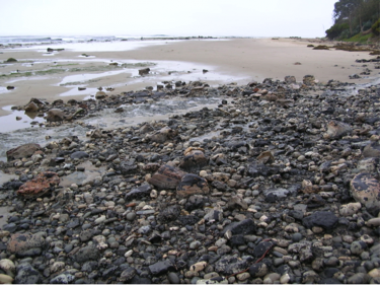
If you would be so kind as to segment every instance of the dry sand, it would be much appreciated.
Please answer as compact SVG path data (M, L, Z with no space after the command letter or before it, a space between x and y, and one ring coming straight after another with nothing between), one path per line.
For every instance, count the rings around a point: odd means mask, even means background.
M95 58L82 58L78 56L84 52L69 51L69 46L62 52L49 56L35 50L25 49L8 49L0 50L0 62L12 57L16 58L19 62L12 65L0 64L0 74L8 74L12 71L19 70L19 72L75 67L90 68L106 67L111 61L122 62L130 61L143 62L148 61L158 63L151 68L154 74L144 77L136 76L138 67L113 75L107 75L79 86L86 86L87 90L75 95L63 97L59 95L70 90L74 91L78 86L72 85L71 89L58 85L66 76L75 75L81 76L82 72L58 73L19 78L0 77L0 108L11 105L24 105L29 102L30 98L44 98L51 102L56 99L68 100L72 98L81 99L95 94L97 86L115 87L115 91L109 94L119 94L120 92L141 89L149 85L154 86L162 80L204 80L213 85L234 82L245 84L252 80L261 81L266 78L270 78L283 80L286 75L294 75L298 81L302 81L303 76L309 74L314 75L320 82L326 82L331 79L339 80L345 82L363 83L370 82L373 78L350 80L349 75L361 72L363 68L361 63L355 63L356 59L367 59L374 58L367 52L350 52L334 50L314 50L306 47L308 42L288 39L234 39L230 40L196 40L176 42L169 41L165 44L150 46L134 50L111 52L90 52ZM8 91L4 88L9 85L15 86L15 90ZM180 71L168 77L168 71L173 70ZM106 72L98 70L85 72L86 74ZM0 110L0 116L8 114L8 111ZM202 74L202 68L209 69L208 73ZM33 60L33 65L24 62ZM61 67L57 67L55 63L56 60ZM294 65L297 61L302 65Z

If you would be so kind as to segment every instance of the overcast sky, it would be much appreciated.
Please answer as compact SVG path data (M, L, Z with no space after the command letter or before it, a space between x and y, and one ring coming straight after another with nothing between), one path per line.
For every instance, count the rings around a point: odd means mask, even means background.
M325 37L325 32L333 23L332 17L334 5L338 0L0 0L0 35L129 35L149 35L158 34L192 36L237 36L270 37L280 36Z

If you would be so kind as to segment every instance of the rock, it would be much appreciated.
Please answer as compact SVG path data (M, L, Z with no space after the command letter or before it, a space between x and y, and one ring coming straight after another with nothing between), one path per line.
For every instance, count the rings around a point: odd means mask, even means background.
M51 279L50 282L52 284L71 284L75 280L75 276L67 272L65 272Z
M207 158L205 157L204 150L200 148L195 148L191 147L187 149L186 149L184 153L185 156L181 161L179 165L180 168L186 171L192 172L196 172L200 170L203 166L207 165Z
M379 166L379 158L377 157L369 157L359 161L357 165L357 169L363 172L367 172L369 173L376 172ZM379 157L380 155L380 150L379 152ZM363 152L363 156L365 156L364 154Z
M368 157L366 158L373 157L380 157L380 144L376 141L365 146L362 153L363 157Z
M363 251L367 249L367 244L365 242L361 241L355 241L351 243L350 248L351 253L356 255L360 255Z
M160 275L167 272L168 271L172 268L173 268L173 264L169 261L171 260L163 260L165 261L161 261L149 266L149 269L153 276L154 275Z
M66 119L66 115L65 114L61 109L54 108L47 111L46 118L46 120L49 122L61 122Z
M339 219L337 218L333 212L325 211L318 211L316 212L315 212L311 215L307 217L303 218L303 225L308 228L317 227L321 227L326 230L330 230L334 229L337 225Z
M103 91L99 91L95 94L95 98L98 100L101 100L106 98L108 95Z
M150 68L143 68L145 69L141 69L138 71L140 76L142 76L148 74L149 74L150 70Z
M20 186L19 190L17 192L18 195L21 195L26 198L33 198L38 197L48 192L51 188L53 186L59 185L60 181L59 176L54 172L44 172L42 173L41 173L35 178L27 182Z
M300 261L307 261L313 258L312 245L312 243L308 241L302 241L300 242L291 244L288 248L288 252L291 253L298 253L299 255Z
M89 154L87 152L83 151L75 151L77 152L73 152L70 156L71 159L79 159L88 158L89 156Z
M378 212L380 208L380 185L377 179L376 179L367 173L360 173L355 176L351 181L350 186L350 190L352 195L355 200L365 206L368 210Z
M193 174L184 174L182 178L178 185L177 189L176 194L178 198L186 198L192 195L199 194L208 194L210 190L207 181L203 178L197 175Z
M74 260L79 263L83 263L90 260L98 260L100 255L100 254L99 250L94 246L90 245L85 247L80 248L78 252L73 256Z
M172 139L179 134L177 130L174 130L168 127L165 127L163 128L157 132L149 136L150 140L157 143L163 143L170 139Z
M37 284L42 283L42 277L40 273L31 265L27 263L22 263L16 267L17 274L14 280L16 284Z
M379 218L375 218L369 219L366 223L367 226L372 226L376 227L380 226L380 216Z
M148 196L150 193L152 189L150 185L148 184L143 184L140 186L135 188L131 188L133 189L125 195L125 200L128 201L134 199L139 199L145 196Z
M124 282L126 282L132 279L133 279L133 278L136 274L136 269L131 267L126 268L128 269L123 270L121 274L120 273L119 281Z
M182 178L186 173L183 171L177 168L168 165L164 165L159 168L159 169L149 180L148 182L160 189L176 189Z
M267 263L261 262L254 264L249 267L249 272L252 278L253 277L261 277L265 276L268 272L268 268L266 264Z
M294 84L296 83L296 79L295 76L285 76L284 80L286 84L291 84L295 83Z
M326 133L330 139L336 139L349 134L352 130L351 126L342 122L332 120L334 121L330 121L327 126L327 131Z
M303 83L308 86L311 86L315 85L315 77L312 75L305 75L303 79Z
M352 216L352 215L357 213L361 207L361 204L359 203L348 203L350 204L341 205L339 212L341 216Z
M369 280L369 278L367 274L363 273L357 273L348 278L347 283L348 284L368 284Z
M21 256L31 256L40 255L42 250L46 245L45 239L42 235L29 233L16 233L11 236L7 247L7 251L14 254Z
M180 279L176 273L174 272L170 272L168 275L168 279L171 284L180 284Z
M227 255L223 256L216 262L214 267L216 272L218 272L224 275L229 275L238 273L248 268L249 268L250 263L253 261L252 257L248 257L244 259L240 259L232 255Z
M254 234L256 233L256 226L253 220L251 219L246 219L240 222L233 222L224 228L221 234L222 235L224 235L227 231L231 231L232 235L236 235L241 234L245 235Z
M40 107L34 102L29 102L24 108L25 112L30 113L35 113L39 111L40 109Z
M166 208L158 214L157 219L163 224L178 219L179 216L181 212L181 207L177 205L173 205Z
M0 262L0 267L7 275L14 276L15 270L15 265L13 261L9 259L1 259Z
M261 241L256 247L255 245L254 251L254 255L256 258L260 258L267 254L269 251L275 244L272 240L263 240L265 241Z
M28 143L15 148L11 149L6 152L7 158L8 161L25 158L32 156L35 152L41 149L40 144Z
M0 274L0 283L3 284L12 284L13 280L14 280L11 276L3 274Z

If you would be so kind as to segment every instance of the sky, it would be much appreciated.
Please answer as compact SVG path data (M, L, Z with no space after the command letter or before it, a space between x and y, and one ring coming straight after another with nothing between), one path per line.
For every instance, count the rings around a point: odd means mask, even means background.
M63 36L76 35L152 35L159 34L183 36L236 36L259 37L287 37L291 36L310 37L324 37L326 29L330 28L333 23L333 16L334 3L339 0L0 0L0 36L35 35Z

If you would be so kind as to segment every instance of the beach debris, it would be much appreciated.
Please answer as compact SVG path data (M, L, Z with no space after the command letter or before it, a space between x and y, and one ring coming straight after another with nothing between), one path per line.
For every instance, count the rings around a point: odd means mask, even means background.
M140 76L146 75L149 74L150 70L150 68L146 68L138 70Z
M16 88L13 86L7 86L7 88L6 86L7 90L14 90Z

